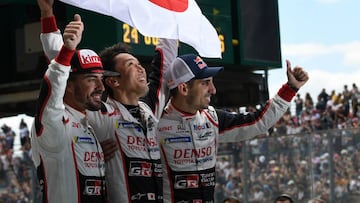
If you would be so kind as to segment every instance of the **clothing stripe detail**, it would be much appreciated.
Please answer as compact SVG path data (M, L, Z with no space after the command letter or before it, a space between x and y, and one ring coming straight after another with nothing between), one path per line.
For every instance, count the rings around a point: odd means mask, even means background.
M229 131L235 128L244 127L244 126L248 126L252 125L256 123L260 120L263 119L264 115L267 113L269 108L270 108L272 101L273 100L268 100L268 101L264 107L264 109L259 116L256 117L253 121L240 124L232 126L231 128L226 128L219 132L219 134L223 134L225 131Z
M52 91L52 87L48 77L45 75L43 79L41 88L38 101L39 102L38 105L39 105L38 110L39 108L38 116L36 116L35 123L36 135L37 137L41 136L44 128L42 121L43 113L47 103L48 103ZM45 95L47 96L42 96Z
M78 172L79 170L78 168L76 156L74 147L74 143L72 140L71 146L72 152L74 163L76 173L76 177L77 191L78 201L76 202L80 203L81 198L80 189L79 176Z
M287 84L284 84L280 89L278 92L278 95L282 98L288 102L291 102L292 98L296 95L296 91Z
M43 195L45 195L45 199L44 197L42 198L44 203L44 199L46 203L50 202L49 201L47 181L46 177L45 164L41 155L39 156L40 158L40 166L42 167L44 182L43 188L44 192L43 190Z
M75 52L75 50L71 50L66 47L63 45L60 51L57 56L56 55L55 61L65 66L70 66L71 60Z
M41 33L47 34L46 33L56 32L58 30L56 21L55 16L51 16L49 17L41 18Z
M160 56L161 60L161 64L159 74L160 74L159 77L159 84L158 88L156 92L156 97L157 99L154 105L154 107L153 114L156 115L157 109L160 108L159 103L160 103L159 100L159 96L164 85L163 81L164 67L164 54L162 49L158 48L155 50L158 51L160 53L161 57Z
M126 167L125 157L124 152L122 148L121 143L119 137L120 136L115 130L115 136L117 144L119 148L119 153L121 154L122 160L120 160L124 163L122 164L123 166L123 171L126 183L126 187L128 199L128 203L131 203L131 199L130 192L128 176L128 171Z
M171 171L169 166L166 154L163 146L162 145L160 146L163 156L163 157L165 161L166 169L168 178L167 176L167 178L169 181L170 194L171 198L171 203L174 203L174 192L172 184L173 185L171 174Z
M212 124L218 128L219 128L219 126L217 122L215 122L211 116L212 115L208 115L210 114L206 111L202 110L205 114L206 116Z

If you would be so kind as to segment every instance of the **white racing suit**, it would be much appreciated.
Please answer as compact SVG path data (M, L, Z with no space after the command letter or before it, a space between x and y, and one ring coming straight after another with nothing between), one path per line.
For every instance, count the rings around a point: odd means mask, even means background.
M290 101L296 92L286 84L281 88L276 96L271 100L258 112L249 114L235 114L216 109L211 106L194 114L190 114L182 112L175 108L170 101L164 110L163 115L159 122L157 134L161 149L164 172L163 176L164 194L164 202L179 203L214 203L214 187L216 182L215 171L217 148L219 141L226 142L237 142L242 140L249 139L257 135L264 133L277 122L290 106Z
M125 203L146 202L163 202L162 191L162 169L159 146L156 141L155 132L158 121L164 107L166 98L168 94L168 90L163 80L163 75L166 69L171 63L177 55L177 44L176 40L159 39L154 58L152 62L152 71L149 77L149 92L143 97L139 103L141 116L143 121L142 123L136 120L122 104L110 98L103 105L101 111L95 112L88 111L89 121L95 132L97 137L101 141L111 138L117 142L119 150L116 153L115 157L106 163L106 180L109 199L110 203L117 202ZM41 38L44 50L47 56L51 59L57 52L62 45L61 34L56 25L54 17L42 20L42 28L47 31L41 34Z
M88 122L87 115L63 103L63 98L70 70L70 66L65 64L69 64L74 51L62 49L57 57L57 61L53 60L46 72L42 82L37 105L37 112L32 130L31 143L33 160L35 164L43 198L41 202L58 203L83 203L87 202L100 203L106 203L105 170L104 155L101 149L100 144L94 134Z
M143 122L137 121L121 103L109 97L101 113L93 113L89 114L92 124L99 139L103 140L111 138L116 140L119 149L116 153L115 157L106 163L108 190L109 198L111 202L137 202L141 203L150 202L162 202L163 198L162 194L163 190L162 183L162 169L159 146L157 142L155 133L158 120L165 105L165 98L166 86L162 80L162 76L166 67L168 67L177 54L177 45L175 40L159 40L159 42L153 62L153 70L149 77L149 92L139 103L141 117Z

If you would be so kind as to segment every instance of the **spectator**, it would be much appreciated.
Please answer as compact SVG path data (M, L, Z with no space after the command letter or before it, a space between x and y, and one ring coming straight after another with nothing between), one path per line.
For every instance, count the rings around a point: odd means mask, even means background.
M241 203L240 200L236 199L238 198L231 197L227 197L229 198L225 198L223 201L223 203Z
M295 96L297 96L295 100L296 107L295 105L296 111L296 115L299 119L300 117L300 116L303 110L304 104L303 98L302 100L300 93L299 95L299 93Z
M357 113L358 113L360 109L358 108L360 105L360 92L355 82L354 84L353 82L351 92L351 97L352 111L353 115L357 115Z
M23 148L25 144L30 142L29 131L28 127L24 120L25 119L21 119L19 126L19 132L21 145Z
M304 105L305 110L310 111L314 108L314 102L310 94L311 93L306 92L308 93L305 94Z
M291 196L287 194L283 194L279 195L279 196L275 198L274 203L294 203L294 202Z
M12 150L14 146L14 139L16 135L14 131L13 131L11 127L5 124L3 124L3 126L1 128L4 134L6 143L6 149Z
M263 189L260 185L256 184L255 184L250 192L250 196L249 201L251 203L262 203L265 199L265 195Z

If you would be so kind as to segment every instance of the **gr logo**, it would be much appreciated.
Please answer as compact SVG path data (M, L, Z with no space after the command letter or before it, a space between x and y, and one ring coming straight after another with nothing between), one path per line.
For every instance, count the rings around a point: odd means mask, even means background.
M194 188L198 188L199 186L199 178L198 174L191 174L187 175L176 175L175 178L175 183L174 188L177 189L183 189Z
M131 163L130 161L129 172L129 176L138 176L151 177L152 171L152 164L147 162L137 161L132 161Z
M85 181L85 186L84 191L83 193L87 195L101 195L102 193L101 191L104 189L105 183L102 182L102 180L98 180L90 179Z

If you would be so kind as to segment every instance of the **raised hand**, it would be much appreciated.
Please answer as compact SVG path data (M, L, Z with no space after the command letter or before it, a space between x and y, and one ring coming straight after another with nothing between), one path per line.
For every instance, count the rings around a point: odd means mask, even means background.
M104 156L105 162L109 161L111 159L115 156L115 153L118 149L117 145L115 141L111 139L106 139L108 140L105 140L100 143L103 151L104 152Z
M41 17L44 18L49 17L54 15L53 12L53 8L54 0L37 0L39 8L40 8L41 13Z
M309 79L308 73L301 67L297 66L292 69L291 66L291 64L289 60L286 60L287 70L288 83L290 86L295 88L298 89L304 85Z
M84 26L82 21L80 15L76 14L74 16L74 20L69 23L66 27L64 31L63 38L64 42L64 46L69 49L74 50L80 42L82 37L82 33L84 29Z

